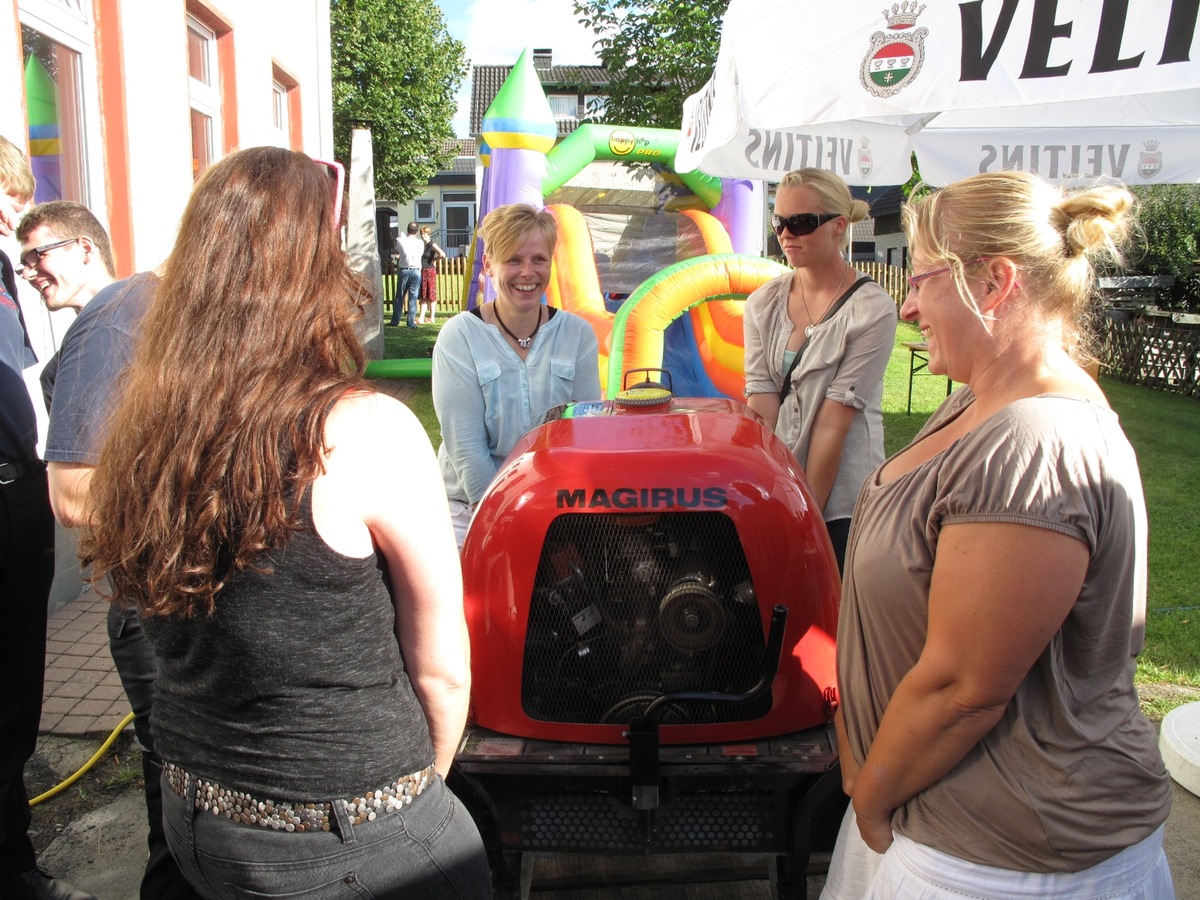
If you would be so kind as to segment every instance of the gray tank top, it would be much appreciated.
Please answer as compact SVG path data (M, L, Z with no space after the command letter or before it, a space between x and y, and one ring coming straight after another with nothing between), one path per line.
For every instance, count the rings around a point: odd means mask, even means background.
M147 617L143 625L154 645L160 668L151 723L161 757L193 774L235 789L283 800L319 800L353 797L431 764L434 756L427 723L406 674L395 632L394 610L379 557L350 558L333 551L316 533L311 510L311 490L304 491L300 509L302 528L282 548L262 555L259 563L272 571L237 573L217 596L214 617Z

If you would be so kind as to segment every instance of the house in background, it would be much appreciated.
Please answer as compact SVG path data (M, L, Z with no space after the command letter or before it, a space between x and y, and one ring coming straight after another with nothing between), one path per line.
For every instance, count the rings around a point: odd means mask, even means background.
M865 201L869 207L869 216L864 220L853 225L850 261L867 263L874 262L905 268L908 262L908 248L900 217L900 210L904 200L903 189L899 186L875 187L850 186L852 197Z
M909 251L901 220L901 209L905 201L902 186L892 186L874 189L867 201L870 205L870 221L873 225L872 236L874 261L902 268L909 268Z
M456 154L449 167L436 173L413 200L403 205L381 199L377 204L377 231L380 238L381 258L388 259L396 238L413 221L430 228L434 239L451 257L465 253L475 228L477 141L470 138L453 140L446 149L454 149Z
M560 139L587 122L598 121L604 112L609 81L607 70L600 65L553 65L552 49L538 48L532 51L533 63L557 124ZM513 68L509 65L479 65L473 66L470 114L471 137L480 138L483 117Z

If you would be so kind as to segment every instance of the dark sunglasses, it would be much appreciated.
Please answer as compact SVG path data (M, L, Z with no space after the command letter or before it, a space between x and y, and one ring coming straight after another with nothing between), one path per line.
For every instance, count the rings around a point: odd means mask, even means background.
M799 213L784 218L777 215L771 215L771 225L776 235L781 235L785 227L791 235L799 236L810 234L827 222L839 217L842 214L832 213Z

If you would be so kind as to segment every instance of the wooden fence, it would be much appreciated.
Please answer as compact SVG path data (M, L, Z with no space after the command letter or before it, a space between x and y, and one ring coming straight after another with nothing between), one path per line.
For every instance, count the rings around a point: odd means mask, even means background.
M907 280L908 272L905 268L879 263L873 263L855 262L855 267L878 282L894 299L898 310L904 301L908 290Z
M1193 397L1200 397L1200 326L1176 323L1167 318L1123 315L1114 313L1100 320L1100 361L1107 373L1120 381Z
M437 311L438 316L451 315L461 311L464 285L470 276L468 269L469 260L463 256L438 260L436 267L438 272ZM395 274L383 274L383 300L385 320L390 320L397 290L398 278Z
M461 310L465 285L470 277L468 268L469 260L464 257L454 257L438 261L438 295L437 310L439 316L453 314ZM898 310L907 293L907 269L880 263L855 263L856 268L875 279L895 300ZM384 319L390 318L397 288L397 276L385 274L383 278L384 304Z

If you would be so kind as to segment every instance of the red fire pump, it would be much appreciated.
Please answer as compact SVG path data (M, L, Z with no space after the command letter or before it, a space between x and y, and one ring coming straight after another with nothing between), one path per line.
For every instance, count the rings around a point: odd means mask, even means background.
M831 720L836 703L835 647L839 578L824 524L792 454L744 404L724 399L674 397L669 389L648 381L608 401L572 404L552 410L519 442L480 504L462 551L467 616L472 644L473 716L455 765L456 789L476 817L492 855L498 895L516 894L523 854L560 852L625 853L732 852L772 857L779 897L803 897L810 851L831 849L844 805Z

